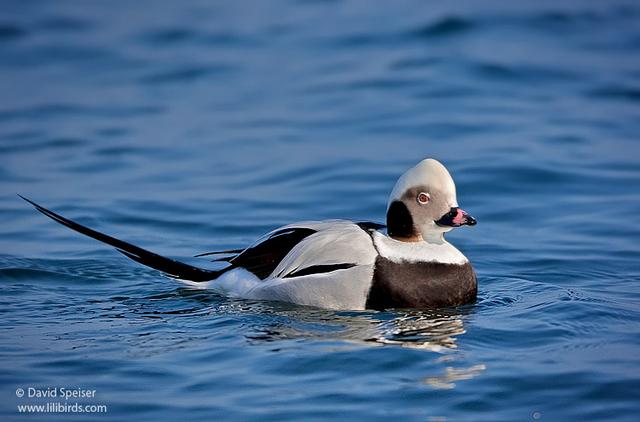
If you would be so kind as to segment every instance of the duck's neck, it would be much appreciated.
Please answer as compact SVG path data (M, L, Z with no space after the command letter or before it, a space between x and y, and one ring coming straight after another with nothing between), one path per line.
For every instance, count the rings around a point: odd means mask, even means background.
M431 244L439 245L445 243L444 236L443 232L438 232L434 233L430 233L424 237L421 233L413 236L407 237L395 236L391 236L391 238L397 241L410 243L421 242L425 242Z
M424 237L424 241L428 242L427 243L439 245L446 243L443 232L432 232L434 233L429 233L425 236Z
M398 263L409 262L434 262L450 264L462 264L468 261L463 254L452 245L445 240L442 234L438 236L431 236L421 241L407 241L395 237L391 237L379 232L374 232L373 237L374 245L379 255L382 257Z
M408 237L398 236L389 236L393 239L397 241L411 243L419 242L424 241L424 240L421 234L419 234L412 236Z

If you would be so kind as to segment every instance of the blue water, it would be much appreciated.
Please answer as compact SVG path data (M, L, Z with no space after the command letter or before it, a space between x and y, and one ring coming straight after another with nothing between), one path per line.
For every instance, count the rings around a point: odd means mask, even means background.
M384 4L366 1L178 2L125 1L83 2L2 1L0 23L0 420L177 420L389 419L408 420L637 420L640 396L640 5L635 1L422 2L409 0ZM480 276L477 304L438 311L336 312L279 303L234 300L185 287L41 216L14 194L21 193L66 216L159 253L208 266L191 255L213 249L242 247L275 227L298 220L340 218L383 221L387 196L400 173L429 155L446 163L457 182L459 204L479 219L477 227L458 229L447 238L468 256ZM107 405L107 414L19 415L17 405L53 401L16 396L16 388L92 388L96 396L79 403Z

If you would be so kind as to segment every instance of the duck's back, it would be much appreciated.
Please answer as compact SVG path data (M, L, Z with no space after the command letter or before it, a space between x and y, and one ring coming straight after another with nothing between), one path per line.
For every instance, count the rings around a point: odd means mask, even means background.
M314 233L306 237L294 246L273 270L269 276L255 285L245 296L251 298L283 301L332 309L364 309L373 278L373 269L377 254L370 234L373 229L365 225L342 220L298 223L287 227L314 229Z

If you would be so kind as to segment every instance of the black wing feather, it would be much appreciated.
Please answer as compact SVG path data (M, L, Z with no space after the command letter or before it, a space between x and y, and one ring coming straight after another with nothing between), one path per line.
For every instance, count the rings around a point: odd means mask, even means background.
M246 269L254 274L259 278L263 280L271 274L286 255L300 242L305 238L315 233L316 230L300 227L294 227L277 230L271 234L264 240L246 249L239 254L233 257L220 259L228 262L234 267L241 267Z
M198 268L154 253L126 242L96 231L80 224L65 218L47 209L20 195L17 195L35 207L41 213L59 223L78 232L114 247L121 253L133 260L147 266L163 272L168 275L174 278L182 279L200 282L215 279L229 268L216 271Z
M329 273L335 271L343 269L349 269L358 265L354 263L343 263L341 264L332 264L316 265L297 270L286 275L282 278L291 278L304 276L309 275Z

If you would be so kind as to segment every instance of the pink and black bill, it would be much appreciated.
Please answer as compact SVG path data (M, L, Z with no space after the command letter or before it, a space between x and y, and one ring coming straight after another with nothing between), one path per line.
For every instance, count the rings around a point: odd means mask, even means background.
M445 227L458 227L466 225L471 226L476 225L477 223L476 219L470 215L465 211L458 207L452 207L448 213L443 216L435 222L438 226Z

